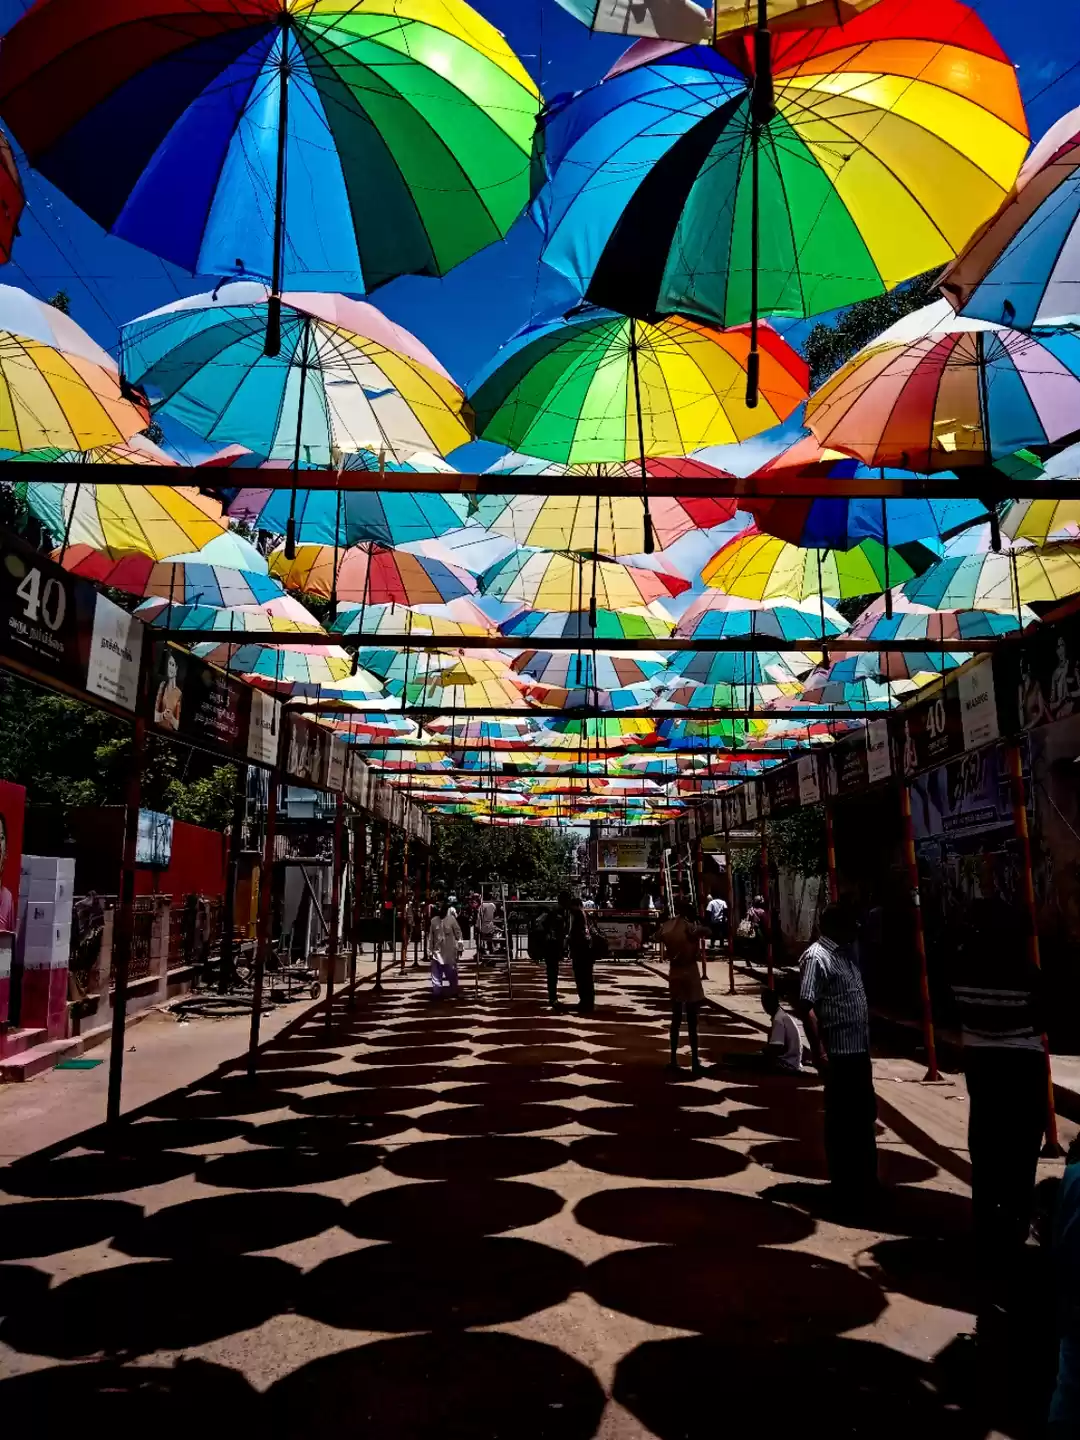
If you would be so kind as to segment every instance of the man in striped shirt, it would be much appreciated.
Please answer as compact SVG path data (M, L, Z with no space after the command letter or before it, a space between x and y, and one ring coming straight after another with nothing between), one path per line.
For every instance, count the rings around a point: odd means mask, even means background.
M870 1050L867 1001L862 976L854 956L855 922L847 907L832 903L824 908L819 923L819 938L802 954L799 1005L812 1058L824 1082L825 1119L824 1138L830 1180L835 1193L846 1200L863 1200L872 1195L877 1186L876 1105Z

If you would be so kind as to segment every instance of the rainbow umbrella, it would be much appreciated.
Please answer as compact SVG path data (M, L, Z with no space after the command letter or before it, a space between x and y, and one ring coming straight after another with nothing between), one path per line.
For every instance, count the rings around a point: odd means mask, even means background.
M710 684L704 683L678 682L657 700L657 709L691 711L695 709L716 710L751 708L766 708L798 699L803 690L803 683L796 678L779 682L764 680L756 684L733 685L725 682Z
M425 609L413 608L395 604L361 605L352 604L340 605L336 616L327 628L339 635L398 635L444 638L480 636L496 634L496 625L469 599L461 598L440 606L429 606Z
M865 679L888 682L914 682L918 687L928 682L928 678L952 671L972 659L971 652L949 651L862 652L851 654L839 651L832 652L831 665L807 677L804 698L816 694L821 683L851 683Z
M157 597L175 606L210 606L220 609L262 605L281 596L281 587L265 573L251 570L239 570L198 560L196 555L154 562L148 555L128 554L114 561L102 552L72 545L64 554L63 563L66 569L85 578L144 598Z
M271 279L275 287L317 275L326 289L369 290L401 274L439 275L505 235L528 201L530 152L539 99L536 87L501 35L463 0L160 0L133 8L129 0L43 0L8 31L0 61L0 110L32 164L106 229L194 273L217 276L244 273Z
M356 650L356 663L365 670L378 677L396 694L401 694L406 682L418 681L426 685L440 672L454 663L456 652L451 650L427 649L405 650L397 648L381 648L369 647Z
M441 717L430 722L428 728L434 734L444 734L448 744L473 743L499 749L513 749L535 744L536 724L531 720L456 720L446 717Z
M205 496L192 487L144 486L89 482L67 483L39 481L17 483L16 494L58 543L63 539L69 548L94 552L107 561L135 555L157 561L187 550L200 549L228 534L220 503Z
M136 434L125 442L84 451L61 450L55 447L26 452L0 452L0 458L7 463L84 464L113 466L152 465L175 468L177 462L144 435ZM28 482L33 484L50 482Z
M903 280L950 262L1009 192L1028 148L1028 132L1015 70L978 16L956 0L881 0L843 25L785 31L771 38L771 83L755 87L755 37L732 35L713 48L634 45L603 82L545 111L541 136L549 179L537 205L545 239L543 258L590 300L641 317L682 311L728 325L747 321L755 311L806 318L890 290ZM752 265L752 230L759 228L760 264Z
M683 613L675 632L680 638L713 639L759 636L785 640L817 640L822 634L835 635L847 630L847 622L839 612L819 601L789 602L757 602L736 598L716 590L709 590L694 599Z
M945 274L941 290L964 316L1027 330L1037 326L1077 323L1080 315L1080 111L1074 110L1059 119L1026 159L1010 199L973 240Z
M1080 591L1080 543L1068 542L1048 545L1042 548L1028 547L945 557L923 575L908 582L903 588L906 598L918 604L944 610L982 609L1017 612L1020 606L1058 601Z
M209 631L242 635L302 633L324 633L320 622L292 597L284 595L258 606L236 606L224 608L208 604L173 603L160 596L148 599L136 609L135 614L147 624L174 630Z
M1029 335L1013 329L956 316L947 301L940 301L900 320L862 350L816 391L806 409L806 423L822 445L849 453L873 467L894 465L928 471L987 466L1026 447L1060 443L1080 429L1080 333L1067 330Z
M476 506L470 507L468 519L523 546L561 551L592 552L613 556L641 554L647 547L641 500L625 496L587 498L572 496L507 496L481 496ZM734 499L650 497L650 521L657 544L662 550L695 529L710 528L730 521L737 511Z
M805 550L750 529L730 541L706 565L701 573L704 583L730 595L758 601L790 599L801 601L813 595L842 599L880 593L888 582L895 585L911 579L935 563L937 556L918 543L890 550L887 560L881 543L869 539L848 550Z
M193 645L193 653L210 663L233 672L279 682L320 686L334 684L349 677L353 668L352 657L338 647L331 646L277 645L272 647L257 643L233 644L208 642Z
M426 682L406 684L405 691L408 704L424 708L437 707L443 714L479 708L511 710L527 708L527 703L521 692L510 680L505 662L459 657L453 663L438 671L433 670Z
M1001 523L1001 533L1016 541L1027 541L1035 545L1044 545L1051 541L1080 538L1080 500L1035 499L1010 502Z
M298 546L294 560L287 558L286 547L275 548L270 557L270 571L288 589L319 596L362 605L375 604L415 605L441 604L476 592L477 582L465 570L425 556L367 543L339 552L329 546L307 545Z
M668 571L656 571L604 560L590 561L565 554L519 550L480 575L479 587L482 593L502 601L516 601L535 609L569 612L589 609L591 600L598 607L611 610L638 608L653 601L677 595L690 588L690 582Z
M338 454L376 445L406 455L417 450L448 452L472 438L461 390L433 355L416 338L368 304L338 295L288 293L282 299L282 342L279 354L264 354L268 292L263 285L245 282L226 285L213 293L190 297L128 323L122 330L122 355L127 374L154 394L156 413L176 420L212 444L232 442L274 460L328 467Z
M552 652L524 650L513 660L511 669L541 686L556 688L595 689L614 691L645 684L663 675L668 666L668 659L659 653L641 652L622 654L615 652Z
M51 449L84 452L127 442L149 424L149 408L144 397L122 380L112 357L63 312L11 286L0 286L0 450L24 452Z
M801 703L821 707L873 709L889 710L899 702L900 697L910 695L939 678L936 674L925 674L913 680L883 681L864 676L857 679L850 679L840 675L833 677L830 670L821 670L808 678L806 686L802 693Z
M543 640L561 638L615 642L626 638L664 640L674 632L676 623L672 617L657 613L662 607L659 601L647 609L614 611L601 609L597 611L595 625L585 611L546 611L526 610L499 625L500 633L511 639Z
M538 475L596 477L620 481L639 482L643 469L640 455L622 462L568 465L510 452L487 469L486 474L534 477ZM669 480L706 481L732 478L728 472L690 456L647 456L644 461L644 471L648 478ZM485 497L470 497L476 506L482 504ZM697 503L700 497L691 497L690 503Z
M564 744L566 748L623 749L644 743L655 735L655 727L651 721L643 719L601 717L586 719L548 719L543 730L538 733L538 743L542 736L544 745Z
M716 749L717 744L736 746L760 735L765 729L764 721L757 720L734 720L719 718L706 719L689 716L663 719L658 727L660 736L665 743L686 750L704 749L708 752ZM734 694L729 691L729 704L737 703ZM718 763L719 755L713 762Z
M780 684L798 684L818 662L817 654L783 653L760 651L728 651L685 653L673 657L669 685L673 688L689 684L708 687L731 686L745 693L746 687Z
M523 330L503 347L470 387L478 437L562 464L640 461L640 457L684 456L703 447L736 442L760 433L790 416L807 395L808 371L804 361L774 331L764 329L760 407L749 410L745 397L749 333L742 329L724 332L674 314L651 325L605 310L587 306L576 312Z
M589 708L597 708L606 712L618 712L646 708L654 702L657 692L652 685L644 684L637 686L598 691L592 688L570 688L518 682L523 693L531 703L546 711L571 711Z
M436 537L461 526L459 516L446 497L436 493L414 493L298 490L293 508L289 490L243 488L227 505L229 515L264 531L285 535L292 509L297 543L347 546L365 540L394 545Z

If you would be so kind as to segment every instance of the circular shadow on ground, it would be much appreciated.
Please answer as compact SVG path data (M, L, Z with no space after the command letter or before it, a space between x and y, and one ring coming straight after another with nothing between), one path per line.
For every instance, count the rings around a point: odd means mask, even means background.
M282 1437L304 1434L355 1434L362 1416L363 1433L382 1440L446 1440L450 1435L465 1440L587 1440L597 1431L606 1398L592 1371L555 1347L499 1332L418 1336L381 1341L316 1360L273 1384L267 1395L270 1412L276 1419L275 1434Z
M82 1145L87 1149L104 1150L114 1142L131 1154L185 1149L209 1145L219 1145L244 1135L251 1128L247 1122L240 1120L204 1118L195 1117L190 1119L149 1119L127 1122L119 1136L110 1136L104 1126L80 1137Z
M662 1073L641 1074L635 1079L619 1079L616 1072L609 1071L611 1078L606 1084L596 1081L579 1088L579 1094L614 1104L630 1105L665 1116L675 1109L719 1106L728 1098L729 1092L712 1088L702 1084L670 1080Z
M598 1233L649 1244L748 1246L792 1244L808 1237L817 1228L811 1219L800 1212L751 1197L712 1190L684 1188L634 1188L598 1191L579 1202L573 1212L578 1223Z
M291 1097L288 1093L256 1085L243 1088L231 1087L227 1091L180 1092L157 1101L148 1113L153 1116L162 1116L187 1122L263 1113L287 1106Z
M83 1200L30 1201L5 1207L0 1228L0 1261L46 1256L80 1248L109 1239L123 1228L141 1220L142 1208L130 1202L87 1199Z
M680 1180L722 1178L735 1174L746 1168L746 1160L740 1153L721 1145L713 1145L691 1140L669 1142L651 1138L638 1140L628 1137L603 1135L580 1138L570 1142L568 1157L583 1166L603 1173L631 1178Z
M546 1030L538 1027L524 1031L497 1031L489 1033L483 1032L473 1037L473 1043L478 1047L521 1047L524 1041L531 1047L539 1045L566 1045L579 1037L567 1028L555 1030Z
M544 1130L563 1129L575 1123L579 1118L576 1112L552 1105L530 1103L498 1107L492 1106L455 1106L415 1117L413 1123L423 1132L442 1135L480 1136L490 1134L522 1134Z
M517 1080L510 1067L505 1067L510 1073L489 1084L471 1084L430 1093L429 1099L460 1105L490 1106L499 1109L521 1104L537 1102L547 1103L576 1098L581 1094L581 1086L558 1080Z
M971 1199L963 1194L922 1187L901 1186L894 1189L885 1188L865 1212L856 1218L872 1225L875 1230L899 1236L954 1237L967 1239L971 1230ZM828 1185L804 1181L789 1181L774 1185L761 1192L762 1198L792 1205L818 1218L849 1224L853 1217L837 1204Z
M591 1053L587 1060L568 1068L569 1072L595 1081L622 1081L636 1085L649 1081L659 1089L665 1081L666 1054L652 1057L645 1061L628 1062L620 1051L598 1051Z
M604 1105L577 1111L578 1118L586 1125L609 1134L640 1138L643 1144L667 1138L718 1138L732 1133L736 1127L728 1118L691 1109Z
M406 1185L376 1191L351 1203L341 1224L357 1237L386 1240L408 1240L428 1230L434 1222L454 1237L491 1235L535 1225L563 1210L563 1198L545 1186L498 1180L463 1180Z
M474 1138L425 1141L403 1147L389 1154L384 1161L385 1168L400 1176L423 1180L496 1179L541 1173L563 1164L569 1157L566 1147L558 1141L542 1138L509 1138L487 1136Z
M228 1195L188 1201L156 1211L115 1236L113 1248L134 1257L177 1259L194 1258L204 1255L236 1255L271 1249L320 1234L345 1220L346 1208L341 1201L317 1194L295 1194L284 1192Z
M793 1430L803 1428L795 1418L800 1396L827 1395L828 1433L838 1436L871 1436L878 1440L968 1440L984 1431L969 1415L950 1409L932 1387L932 1367L883 1345L860 1340L830 1338L804 1345L734 1344L699 1336L641 1344L618 1364L612 1396L660 1440L714 1440L718 1433L717 1377L736 1378L741 1391L758 1400L753 1405L753 1432L757 1440L788 1440ZM778 1402L777 1385L786 1399Z
M748 1154L755 1162L778 1173L805 1178L825 1180L829 1177L823 1142L811 1139L786 1139L753 1146ZM878 1147L878 1176L883 1185L915 1184L933 1178L938 1172L938 1167L924 1157L890 1147Z
M235 1095L239 1097L297 1089L316 1084L325 1084L329 1077L328 1072L323 1071L298 1069L277 1071L271 1070L258 1072L253 1082L245 1076L233 1075L214 1080L203 1082L204 1088L208 1090L212 1088L224 1095Z
M321 1184L368 1172L379 1165L383 1152L376 1146L349 1144L316 1150L290 1149L282 1151L263 1150L224 1155L213 1160L199 1171L199 1183L226 1188L261 1190Z
M420 1087L441 1082L456 1075L457 1071L452 1067L416 1066L387 1067L374 1067L350 1072L350 1084L357 1087L375 1088L379 1086Z
M264 1071L294 1068L299 1064L310 1067L336 1064L341 1058L336 1052L324 1049L311 1049L301 1044L297 1044L284 1051L260 1051L257 1058L257 1070ZM221 1073L227 1077L237 1070L245 1067L246 1059L231 1066ZM327 1043L324 1036L322 1044Z
M173 1368L141 1366L130 1367L107 1362L48 1368L0 1381L0 1411L15 1424L33 1422L42 1434L60 1436L70 1431L74 1422L83 1434L127 1436L152 1434L159 1437L181 1437L197 1433L205 1440L225 1440L240 1430L263 1430L265 1401L238 1371L196 1358L183 1358Z
M327 1114L309 1113L295 1118L269 1122L254 1129L246 1138L249 1144L284 1149L299 1148L314 1151L350 1146L362 1141L378 1140L399 1134L413 1127L415 1122L410 1118L392 1115L370 1118L363 1114L336 1111Z
M550 1064L589 1059L590 1052L563 1044L516 1045L503 1045L489 1052L484 1058L501 1065L513 1067ZM560 1036L561 1040L565 1041L565 1036Z
M430 1014L420 1019L395 1021L390 1017L383 1017L380 1022L381 1026L392 1026L394 1035L424 1034L434 1032L450 1036L455 1032L462 1032L470 1028L458 1012L446 1014Z
M456 1084L520 1084L540 1082L549 1079L562 1080L569 1072L565 1066L539 1064L528 1066L511 1066L494 1057L483 1062L449 1066L440 1072L439 1080Z
M778 1343L836 1333L871 1323L885 1308L886 1298L874 1280L840 1264L804 1253L749 1247L735 1248L655 1246L614 1253L589 1266L586 1283L589 1292L600 1304L655 1324L744 1340L749 1338Z
M0 1170L0 1188L9 1194L37 1198L53 1198L107 1195L164 1183L197 1170L202 1162L202 1157L166 1152L125 1156L110 1156L95 1154L63 1157L48 1161L24 1160Z
M469 1050L451 1045L433 1044L428 1046L411 1044L392 1049L383 1049L356 1056L357 1063L365 1066L396 1067L422 1064L439 1065L469 1054Z
M453 1047L469 1045L471 1036L465 1031L460 1030L453 1032L435 1031L427 1035L413 1031L399 1036L394 1030L384 1029L365 1038L371 1053L376 1054L406 1050L410 1053L432 1050L439 1051ZM352 1057L361 1064L368 1058L364 1051L359 1051Z
M256 1327L273 1315L291 1310L299 1272L277 1257L246 1257L199 1260L141 1262L100 1270L73 1278L53 1288L0 1323L0 1342L22 1352L71 1359L106 1354L113 1356L150 1354L160 1350L182 1350Z
M361 1098L365 1113L372 1115L407 1111L428 1105L440 1098L438 1092L418 1087L398 1087L390 1083L383 1087L360 1086L352 1073L334 1077L333 1083L336 1087L355 1092L362 1092Z
M924 1237L911 1237L880 1242L869 1251L877 1266L877 1278L886 1290L902 1293L930 1305L975 1313L977 1296L975 1258L971 1246L955 1239L947 1240Z
M561 1302L582 1285L583 1265L567 1253L526 1239L449 1237L422 1243L375 1245L326 1261L306 1276L298 1309L312 1318L342 1328L383 1331L437 1330L489 1326L520 1319Z

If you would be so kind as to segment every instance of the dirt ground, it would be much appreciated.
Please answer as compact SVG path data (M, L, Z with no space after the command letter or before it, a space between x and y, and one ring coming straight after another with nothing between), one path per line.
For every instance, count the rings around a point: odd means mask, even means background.
M1053 1319L1041 1253L1032 1249L1009 1331L995 1354L973 1358L969 1195L959 1183L883 1129L878 1141L886 1198L865 1229L830 1210L820 1142L820 1088L815 1081L715 1069L696 1083L665 1074L667 1010L662 982L628 964L601 967L595 1015L548 1012L540 970L523 963L509 998L505 973L485 972L477 996L470 965L460 1001L432 1004L423 973L412 970L339 1012L331 1032L318 1019L271 1039L254 1089L220 1052L229 1036L197 1039L172 1072L182 1084L126 1125L120 1152L107 1151L101 1131L85 1130L74 1149L41 1158L9 1139L0 1148L17 1157L0 1171L0 1413L16 1424L118 1434L307 1436L322 1433L404 1440L648 1437L677 1440L751 1431L757 1440L828 1433L891 1440L1039 1435L1053 1369ZM703 1057L708 1064L761 1043L738 1019L703 1016ZM33 1100L33 1086L0 1104L0 1142ZM179 1073L216 1047L210 1074Z

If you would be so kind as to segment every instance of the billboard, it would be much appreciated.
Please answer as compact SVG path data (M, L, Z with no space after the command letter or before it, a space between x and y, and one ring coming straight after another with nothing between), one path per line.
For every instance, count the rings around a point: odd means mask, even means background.
M157 812L139 810L135 864L165 869L171 863L173 839L174 821L170 816Z
M246 759L248 746L248 727L251 710L251 689L234 678L173 646L159 643L155 646L148 700L150 718L155 728L207 749Z
M658 843L646 837L634 836L603 838L596 842L597 870L602 872L619 871L647 871L659 868Z

